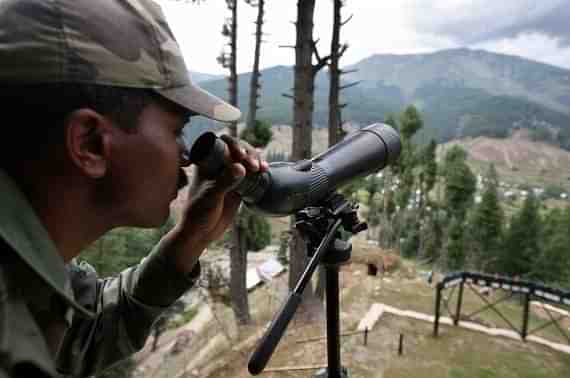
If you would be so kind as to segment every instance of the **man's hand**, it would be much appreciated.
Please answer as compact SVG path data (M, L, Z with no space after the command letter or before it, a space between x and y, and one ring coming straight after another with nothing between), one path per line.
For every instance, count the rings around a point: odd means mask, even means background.
M182 219L174 229L176 244L183 243L178 246L177 266L186 271L191 270L199 256L209 243L220 238L233 220L241 203L240 195L232 191L247 174L267 171L268 167L267 162L261 160L257 151L253 147L246 143L225 135L220 138L226 143L225 157L226 165L224 170L220 176L213 180L205 179L197 167L189 191L187 203L183 210Z

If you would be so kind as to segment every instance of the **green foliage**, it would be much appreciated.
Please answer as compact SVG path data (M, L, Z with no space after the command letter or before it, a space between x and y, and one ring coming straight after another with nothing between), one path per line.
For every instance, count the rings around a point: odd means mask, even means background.
M475 176L466 162L467 153L459 146L454 146L445 155L444 175L445 179L445 206L453 216L463 219L466 213L473 201L473 197L476 190L476 180Z
M500 252L503 235L503 230L504 214L499 202L498 187L498 176L493 164L491 164L485 178L481 202L475 207L470 224L470 236L472 237L475 248L476 256L476 262L479 269L486 270L490 269L488 266L493 264Z
M365 190L366 188L366 178L364 177L361 177L354 179L349 182L340 188L340 191L345 197L354 199L358 200L357 195L359 190Z
M413 105L409 105L404 111L401 116L400 121L400 132L402 139L406 140L410 140L423 126L423 121L418 111Z
M443 244L443 221L442 223L443 213L437 209L432 210L428 216L424 218L425 225L422 230L423 234L423 246L422 257L432 262L437 260L440 256L440 252Z
M410 226L408 228L401 246L401 253L403 257L409 258L416 257L417 255L420 244L420 236L419 225L414 223L418 223L413 221L411 222L405 222Z
M80 255L80 259L86 261L95 268L100 277L112 276L131 266L138 264L142 258L150 252L154 246L174 225L174 221L171 217L160 229L118 228L109 232L100 238L91 245Z
M539 140L558 144L563 148L570 147L570 116L524 98L512 96L494 96L482 89L470 88L461 85L451 86L436 82L430 82L419 87L415 93L415 97L423 100L425 109L424 116L427 125L436 130L439 141L446 141L459 137L467 137L486 136L498 138L508 137L514 128L528 128L532 130L531 136ZM562 130L554 138L549 130L552 127Z
M400 173L400 182L395 196L396 204L402 209L406 208L410 199L412 193L414 182L414 177L413 173L411 169L407 169Z
M540 245L543 247L534 261L532 276L535 279L550 283L554 283L567 286L570 285L570 255L567 250L570 245L570 206L564 210L554 209L547 213L543 222L541 240Z
M423 178L425 186L426 191L428 192L432 190L434 186L437 179L438 170L437 167L436 155L437 143L433 138L429 143L424 149L421 154L421 163L423 167Z
M246 141L253 146L257 148L262 148L266 147L271 140L273 133L271 129L271 123L264 121L256 120L252 128L247 128L243 129L240 135L240 138Z
M377 195L382 185L383 181L381 178L374 174L365 178L364 188L368 193L368 198L367 202L368 208L367 222L372 226L375 226L379 224L381 213L380 215L381 207L380 200Z
M395 129L398 130L399 128L398 124L394 115L392 114L390 114L385 118L384 123L391 126Z
M532 272L534 267L533 262L540 254L539 239L541 227L541 221L539 213L539 203L531 193L525 200L522 207L514 216L506 233L504 248L498 263L499 272L503 274L525 276Z
M447 268L452 271L463 269L465 262L464 225L461 218L454 218L452 220L448 229L448 239L446 244L447 258Z
M240 225L245 234L247 250L258 251L264 248L271 243L271 226L266 218L250 210L246 207L244 207L240 210L239 219Z
M411 195L414 188L415 178L414 169L418 163L418 158L415 144L411 140L414 135L423 127L423 121L418 111L413 105L409 105L400 116L400 133L402 141L402 150L398 162L392 166L393 173L399 173L399 184L395 199L397 204L403 209L407 207Z

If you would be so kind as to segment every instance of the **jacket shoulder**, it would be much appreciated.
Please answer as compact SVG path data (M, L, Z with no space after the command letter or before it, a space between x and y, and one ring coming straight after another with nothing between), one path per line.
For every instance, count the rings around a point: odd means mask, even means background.
M27 286L31 277L27 274L34 274L21 266L22 263L7 250L6 246L0 239L0 252L3 256L0 260L0 371L5 370L10 376L43 377L57 377L53 358L50 353L43 334L27 304L25 294L21 289ZM20 274L12 274L16 271Z

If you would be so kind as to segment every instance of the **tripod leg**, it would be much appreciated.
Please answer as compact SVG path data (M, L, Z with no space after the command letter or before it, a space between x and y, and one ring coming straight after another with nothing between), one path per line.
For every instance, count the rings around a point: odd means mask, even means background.
M327 325L327 343L328 365L328 378L342 378L340 352L340 330L339 307L339 269L338 265L326 265L326 303Z

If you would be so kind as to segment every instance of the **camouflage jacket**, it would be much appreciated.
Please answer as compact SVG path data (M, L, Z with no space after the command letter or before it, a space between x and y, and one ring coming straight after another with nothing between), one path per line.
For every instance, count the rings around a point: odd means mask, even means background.
M0 377L81 377L93 374L142 348L149 333L151 325L160 313L191 287L199 272L199 263L189 276L178 272L156 247L139 265L129 268L113 278L100 279L88 264L64 263L45 229L23 195L7 175L0 170Z

